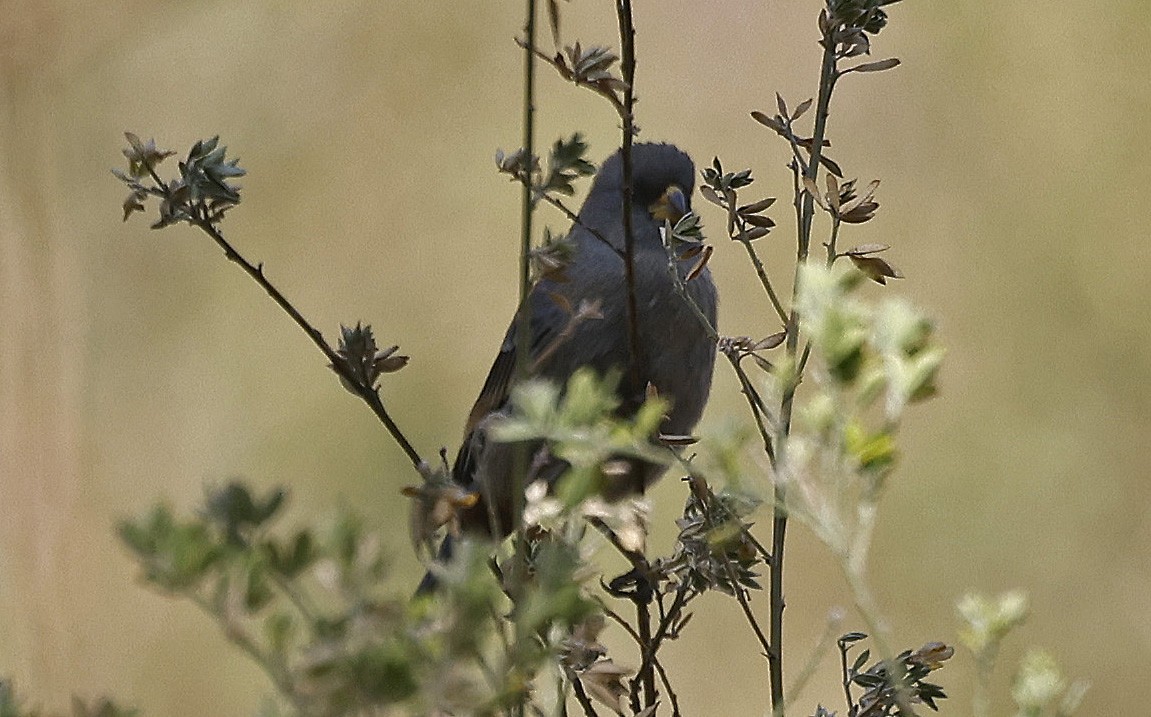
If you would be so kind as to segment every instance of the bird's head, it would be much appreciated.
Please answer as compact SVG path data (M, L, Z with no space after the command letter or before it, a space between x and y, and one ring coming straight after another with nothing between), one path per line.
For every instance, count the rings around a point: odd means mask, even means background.
M673 145L662 143L638 143L632 146L632 169L633 207L646 209L656 225L661 225L665 219L674 223L691 209L691 197L695 180L694 164L688 155ZM604 162L596 176L584 208L595 207L595 213L589 218L581 211L581 221L610 215L603 213L604 208L620 206L622 202L623 168L621 155L618 151Z

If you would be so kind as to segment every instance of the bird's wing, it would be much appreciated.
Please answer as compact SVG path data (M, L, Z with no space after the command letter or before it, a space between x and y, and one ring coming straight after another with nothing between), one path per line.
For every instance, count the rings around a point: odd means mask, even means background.
M462 485L470 485L485 441L484 431L476 431L479 424L492 413L501 409L507 402L516 368L517 340L517 321L514 317L466 423L463 440L453 467L453 480ZM568 313L554 299L555 283L545 279L537 283L529 294L527 301L531 312L530 358L534 361L563 329L569 319Z
M517 322L514 317L469 417L465 429L465 435L471 434L481 419L504 406L508 398L512 379L515 373L517 349ZM528 344L530 348L529 359L534 361L551 343L570 319L569 313L556 301L553 295L557 288L552 281L542 280L533 287L527 299L531 314L530 322L531 334Z

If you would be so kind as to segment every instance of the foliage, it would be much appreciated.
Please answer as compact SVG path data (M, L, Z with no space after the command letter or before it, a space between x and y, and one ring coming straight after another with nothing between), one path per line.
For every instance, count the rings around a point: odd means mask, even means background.
M539 563L544 566L532 601L506 625L500 609L501 585L486 565L486 547L463 543L450 570L443 575L443 599L416 601L394 594L380 537L366 530L358 518L342 512L321 535L309 528L283 532L274 526L285 505L285 494L277 489L260 498L237 482L210 491L198 516L178 517L163 504L141 518L122 522L119 533L142 567L146 582L163 593L191 600L217 621L225 635L265 671L294 715L363 714L402 705L423 709L488 713L521 700L530 678L560 652L559 635L566 635L592 611L575 587L574 573L580 564L556 544L539 543Z
M848 664L849 653L857 643L867 638L867 634L855 632L843 635L837 642L841 655L842 681L848 705L848 714L854 717L886 717L890 715L905 716L915 714L904 705L924 704L933 710L938 710L936 701L947 697L938 685L926 681L926 677L954 655L954 649L940 642L928 643L916 650L906 650L895 657L893 670L889 661L880 661L865 667L871 655L870 650L864 649ZM862 688L863 692L857 701L853 698L852 687Z

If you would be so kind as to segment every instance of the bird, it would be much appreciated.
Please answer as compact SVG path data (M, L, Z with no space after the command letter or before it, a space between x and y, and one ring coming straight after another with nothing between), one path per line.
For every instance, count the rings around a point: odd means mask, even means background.
M709 394L716 355L714 336L676 286L660 230L690 212L696 171L689 155L668 143L636 143L631 147L633 261L639 352L633 363L629 332L627 283L625 278L624 171L620 150L603 162L567 236L574 251L561 276L538 278L525 300L529 314L531 377L551 380L562 387L577 369L587 366L602 376L614 371L621 377L617 392L623 416L634 413L651 390L670 403L659 430L665 435L690 436L701 416ZM459 516L461 531L501 539L514 530L515 481L515 447L487 439L487 427L510 413L509 395L516 382L518 323L514 317L467 421L464 438L452 468L452 481L478 499ZM712 328L716 325L718 295L710 270L705 266L682 285ZM641 493L664 472L665 467L646 464L637 471L627 492ZM570 310L584 302L597 302L599 317L572 324ZM563 472L563 463L555 458L538 473L551 483ZM439 561L451 558L452 540L450 534L441 546ZM685 259L676 268L684 280L696 261ZM436 583L430 571L420 591Z

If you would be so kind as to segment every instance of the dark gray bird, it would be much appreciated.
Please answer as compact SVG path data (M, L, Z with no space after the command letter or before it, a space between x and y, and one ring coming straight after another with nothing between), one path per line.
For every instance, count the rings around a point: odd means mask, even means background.
M618 152L604 162L569 234L575 250L562 282L544 278L537 282L529 295L533 375L548 378L562 386L577 368L589 365L602 375L613 369L620 371L621 414L629 415L641 404L649 383L671 405L660 431L669 435L690 435L702 413L711 385L716 347L690 306L676 292L659 232L666 218L673 223L690 210L696 170L689 156L671 144L641 143L632 148L634 267L640 350L636 366L630 364L625 267L621 256L624 246L622 158ZM517 344L514 318L467 422L464 441L452 470L455 482L477 493L480 501L461 516L462 529L502 537L513 530L514 446L486 440L486 425L509 410L508 397L515 373ZM718 294L706 268L687 283L688 292L714 327ZM578 307L582 301L598 301L602 318L579 322L569 336L560 337L572 317L554 297L561 296L569 307ZM631 480L630 492L641 492L664 471L661 467L644 465ZM555 480L564 468L555 458L538 475ZM680 262L679 271L683 277L693 264L694 260ZM450 543L440 553L450 556Z

